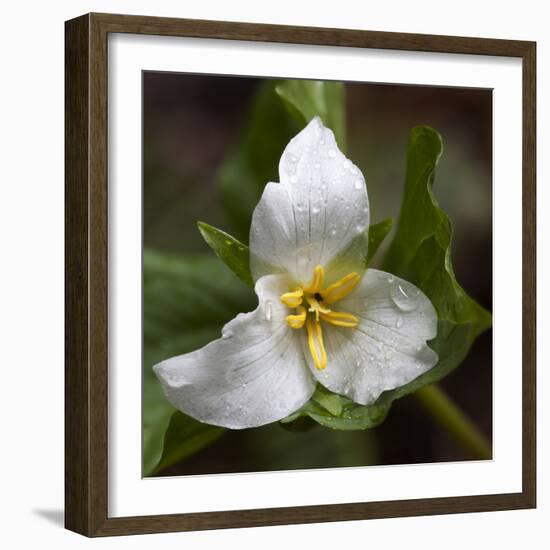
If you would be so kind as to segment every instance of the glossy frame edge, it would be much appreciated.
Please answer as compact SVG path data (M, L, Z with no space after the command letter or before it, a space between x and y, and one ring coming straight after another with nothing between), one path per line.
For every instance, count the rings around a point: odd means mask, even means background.
M103 536L384 518L534 508L536 502L536 43L523 41L259 24L90 13L65 22L65 527L88 537ZM522 206L523 218L523 334L522 489L520 493L262 509L112 518L108 517L107 305L107 200L107 36L111 32L339 46L519 57L523 68Z

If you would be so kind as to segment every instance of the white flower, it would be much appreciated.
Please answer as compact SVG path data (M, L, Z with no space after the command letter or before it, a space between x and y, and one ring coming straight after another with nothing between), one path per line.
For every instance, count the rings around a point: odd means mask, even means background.
M435 365L439 357L425 342L435 337L437 318L432 304L423 293L410 283L382 271L365 268L369 221L369 203L364 179L360 171L338 149L332 131L324 127L319 118L315 118L287 145L279 164L280 183L268 183L253 215L250 236L250 264L259 304L253 312L238 315L223 328L222 337L191 353L167 359L153 367L170 402L178 409L202 422L237 429L258 426L280 420L297 410L309 400L318 382L333 392L343 395L360 404L372 404L382 392L406 384Z

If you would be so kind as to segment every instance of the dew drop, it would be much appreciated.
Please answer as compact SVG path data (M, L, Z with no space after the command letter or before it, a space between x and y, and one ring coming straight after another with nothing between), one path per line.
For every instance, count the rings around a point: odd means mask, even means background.
M354 186L356 190L360 190L363 186L363 182L359 179L357 181L356 179Z
M388 283L390 283L390 284L394 282L395 278L393 275L389 275L387 279Z
M403 320L402 316L399 315L396 320L395 323L395 327L397 328L401 328L403 325Z
M337 234L337 230L334 228L332 228L330 232L331 235L334 236Z
M328 152L329 157L331 158L335 158L336 156L336 151L334 149L330 149Z
M401 284L394 284L391 288L390 292L393 300L397 307L403 311L412 311L416 309L418 305L418 300L419 296L418 292L407 292Z
M222 339L228 339L232 337L233 335L232 329L225 327L222 330Z
M388 348L384 356L386 360L390 360L393 356L394 352L391 348Z
M272 317L272 309L273 305L271 300L267 300L265 303L265 318L267 322L271 321Z
M317 214L320 212L320 207L316 205L312 207L312 213Z
M229 240L226 240L225 243L227 246L232 246L233 244L233 242Z
M298 178L294 173L290 178L291 183L296 184L298 180Z
M296 210L299 212L303 212L304 210L304 205L299 203L298 205L297 203Z

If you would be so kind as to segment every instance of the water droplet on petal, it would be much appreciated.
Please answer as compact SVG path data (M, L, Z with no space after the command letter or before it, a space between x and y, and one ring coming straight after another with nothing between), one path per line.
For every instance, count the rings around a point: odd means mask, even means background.
M418 305L419 293L412 291L407 292L402 285L397 283L397 284L392 285L390 292L392 298L394 302L398 308L404 311L412 311L416 309Z
M273 305L271 300L267 300L264 307L265 309L265 318L267 322L271 321L272 315L272 309Z
M290 182L294 184L297 183L298 179L298 178L294 173L290 178Z
M397 328L401 328L403 325L403 320L402 316L399 315L396 319L395 323L395 327Z
M390 284L394 282L395 278L393 275L389 275L387 279L388 283L390 283Z
M335 158L336 156L336 151L334 149L330 149L328 152L329 157L331 158Z
M233 244L233 242L229 240L225 240L225 244L228 246L232 246Z
M330 232L331 235L334 236L337 234L337 230L334 228L332 228Z
M312 211L315 215L316 214L320 212L320 207L316 205L312 207Z
M384 356L386 360L390 360L393 356L394 352L393 349L389 348L388 348Z
M356 180L354 186L356 190L360 190L363 186L363 184L362 180Z
M226 327L225 326L222 330L222 338L224 339L228 339L232 337L233 336L233 332L230 328Z

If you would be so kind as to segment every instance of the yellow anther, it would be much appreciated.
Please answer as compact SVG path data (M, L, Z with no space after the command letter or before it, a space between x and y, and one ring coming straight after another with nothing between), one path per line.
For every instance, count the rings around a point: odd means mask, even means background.
M352 272L320 292L324 303L329 304L336 302L342 299L352 292L352 291L360 281L360 276L357 272Z
M293 315L289 315L286 317L286 321L289 326L294 329L301 329L305 323L307 314L306 309L302 306L297 307L297 314Z
M321 265L317 265L314 269L313 276L309 286L304 289L305 291L313 294L319 292L323 284L325 275L324 269Z
M286 293L280 296L280 299L283 304L290 308L296 308L301 305L303 296L303 291L301 288L291 292Z
M324 346L321 326L319 322L314 322L311 318L307 318L306 324L308 343L309 349L314 362L315 367L319 370L322 370L326 368L327 360L326 352Z
M332 311L329 313L321 313L320 315L321 319L334 325L347 328L353 328L357 327L359 323L359 319L354 315L349 313Z

